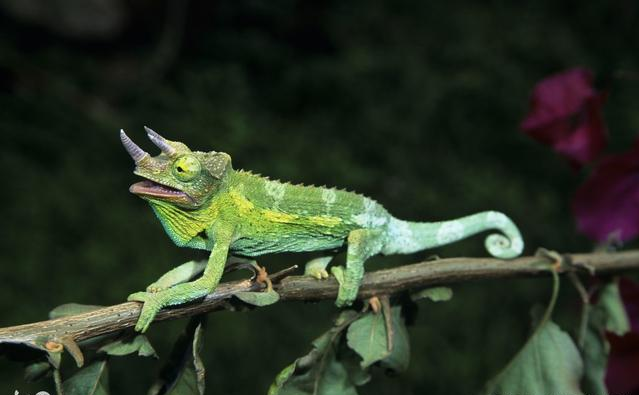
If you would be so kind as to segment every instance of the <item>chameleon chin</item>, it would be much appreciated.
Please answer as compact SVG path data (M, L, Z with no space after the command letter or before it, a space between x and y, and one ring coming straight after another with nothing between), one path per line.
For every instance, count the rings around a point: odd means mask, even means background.
M346 245L346 267L332 267L331 272L340 283L336 306L349 306L356 298L364 272L365 260L376 254L407 254L451 243L487 230L500 231L490 235L485 240L485 247L492 256L506 259L516 257L522 252L524 244L516 225L504 214L494 211L487 211L448 221L434 222L412 222L394 218L379 202L359 194L333 188L298 185L277 181L246 171L233 169L230 154L213 151L191 151L184 143L168 140L145 126L148 137L162 152L153 158L138 146L121 130L120 139L135 163L135 174L145 179L130 186L130 192L148 201L169 236L176 245L211 251L206 266L188 262L171 270L142 292L133 293L127 300L143 302L144 306L136 326L137 331L145 332L159 310L166 306L185 303L204 296L214 290L218 284L229 254L249 257L281 252L331 251ZM306 273L320 279L329 277L326 268L331 259L328 255L323 259L315 259L306 266ZM201 277L189 282L192 277L201 273Z

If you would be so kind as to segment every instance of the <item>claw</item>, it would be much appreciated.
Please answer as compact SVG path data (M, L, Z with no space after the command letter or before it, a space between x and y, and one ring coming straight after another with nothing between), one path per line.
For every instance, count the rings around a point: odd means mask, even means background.
M304 274L315 278L318 280L326 279L330 276L326 269L327 265L329 264L333 257L331 256L316 258L308 262L305 267L305 272Z
M151 293L158 293L168 288L159 285L156 285L156 283L152 283L154 284L150 284L146 289L146 292Z
M157 314L163 306L162 305L154 293L140 291L132 294L128 296L127 301L133 301L142 302L143 306L136 324L135 329L138 332L143 333L147 330Z

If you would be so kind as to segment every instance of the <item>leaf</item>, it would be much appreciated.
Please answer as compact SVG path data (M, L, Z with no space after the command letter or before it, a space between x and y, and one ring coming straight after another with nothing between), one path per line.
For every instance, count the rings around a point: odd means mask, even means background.
M107 361L103 359L104 360L98 360L81 369L75 373L72 377L65 381L62 385L64 395L108 395L108 376Z
M387 329L385 324L383 315L370 312L351 324L348 329L347 336L348 346L358 353L362 359L361 364L361 368L366 368L378 361L383 361L383 365L397 371L402 371L407 368L409 360L409 353L408 336L403 318L401 316L401 307L396 306L391 308L392 347L389 351Z
M612 332L619 336L621 336L630 331L630 325L629 318L626 312L623 301L620 294L619 287L617 282L611 282L602 288L597 306L605 310L606 316L606 320L605 327L606 331Z
M362 370L349 349L340 349L343 331L357 315L351 310L347 310L337 319L334 327L312 342L313 348L308 354L298 359L292 364L283 369L276 377L269 389L268 395L331 395L335 394L358 395L354 386L366 383L369 379L368 373Z
M308 394L319 395L331 395L336 394L357 395L354 384L349 379L348 372L343 364L336 359L335 342L339 338L334 338L330 330L313 342L313 350L307 355L298 359L292 364L288 366L277 376L275 381L269 389L268 395L304 395Z
M608 393L605 383L606 372L610 350L610 345L605 335L606 330L621 336L630 330L630 324L619 292L618 283L614 281L605 285L600 292L597 304L589 308L588 321L582 349L584 361L584 368L583 387L587 393L595 395L604 395ZM588 308L587 304L584 308Z
M120 339L102 346L97 352L103 352L109 355L118 356L126 355L137 352L137 355L145 357L150 356L157 358L157 354L145 335L138 335L132 338Z
M172 351L167 364L162 370L160 374L160 378L154 383L148 393L148 395L203 395L205 387L205 369L199 356L202 346L203 320L201 316L191 318L184 334L177 340Z
M545 321L535 332L526 344L504 370L488 384L483 393L488 394L567 394L574 395L583 394L579 387L583 366L578 350L570 337L551 321Z
M273 290L268 291L260 292L239 292L233 295L241 300L246 303L257 306L265 306L273 304L279 301L279 294Z
M401 309L398 305L392 308L393 347L389 355L384 358L381 362L382 366L389 368L397 372L405 371L408 367L410 359L410 349L408 332L407 331L404 320L401 314Z
M415 293L411 294L411 300L416 301L422 299L427 298L434 302L447 301L451 299L453 295L452 289L448 287L435 287L431 288L424 289Z
M550 318L553 309L557 298L559 283L558 275L553 270L553 294L545 313L535 330L524 346L503 370L487 384L482 393L487 395L498 394L563 394L578 395L583 393L579 387L579 383L583 369L583 363L576 347L569 335L562 331Z
M54 319L74 315L81 314L99 309L105 306L93 305L87 305L75 303L68 303L56 307L49 312L49 318Z
M44 377L51 372L52 368L51 363L44 361L40 361L29 364L25 368L24 377L25 381L29 382L33 382L39 380Z
M385 324L383 315L378 313L369 312L350 325L348 329L347 336L348 346L358 353L362 357L361 367L366 368L374 363L383 359L389 354Z

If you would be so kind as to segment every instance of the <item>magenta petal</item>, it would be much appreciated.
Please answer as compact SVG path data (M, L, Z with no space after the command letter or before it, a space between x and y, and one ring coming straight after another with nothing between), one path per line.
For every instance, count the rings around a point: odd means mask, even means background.
M521 129L532 138L544 144L552 147L556 151L570 160L574 165L579 166L594 160L605 146L607 139L607 133L602 114L603 96L595 91L592 85L592 75L588 70L581 68L577 68L546 78L537 84L531 97L531 110L521 124Z
M618 394L639 395L639 333L630 333L620 337L611 333L607 333L607 338L611 345L605 380L606 386L610 394Z
M639 141L630 152L624 154L611 156L603 160L595 169L588 180L578 189L573 201L573 211L577 221L578 230L595 240L604 241L613 233L617 232L623 241L636 237L639 232Z

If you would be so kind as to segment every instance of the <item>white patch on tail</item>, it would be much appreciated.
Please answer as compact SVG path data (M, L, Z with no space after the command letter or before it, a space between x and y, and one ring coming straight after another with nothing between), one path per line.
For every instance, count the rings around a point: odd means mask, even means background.
M368 199L363 200L364 211L361 213L356 215L352 215L351 218L354 223L362 227L367 228L372 228L379 227L385 225L388 221L387 215L384 215L379 212L377 203L375 201Z
M417 240L414 233L409 224L409 223L392 217L387 227L387 236L389 243L393 247L391 251L385 253L409 253L418 251L424 248L421 243Z
M450 221L442 224L437 232L436 239L438 244L445 244L456 241L463 238L465 227L461 221Z
M505 214L499 212L493 211L491 211L487 213L486 218L486 222L491 226L501 229L507 226L510 222L508 218Z

